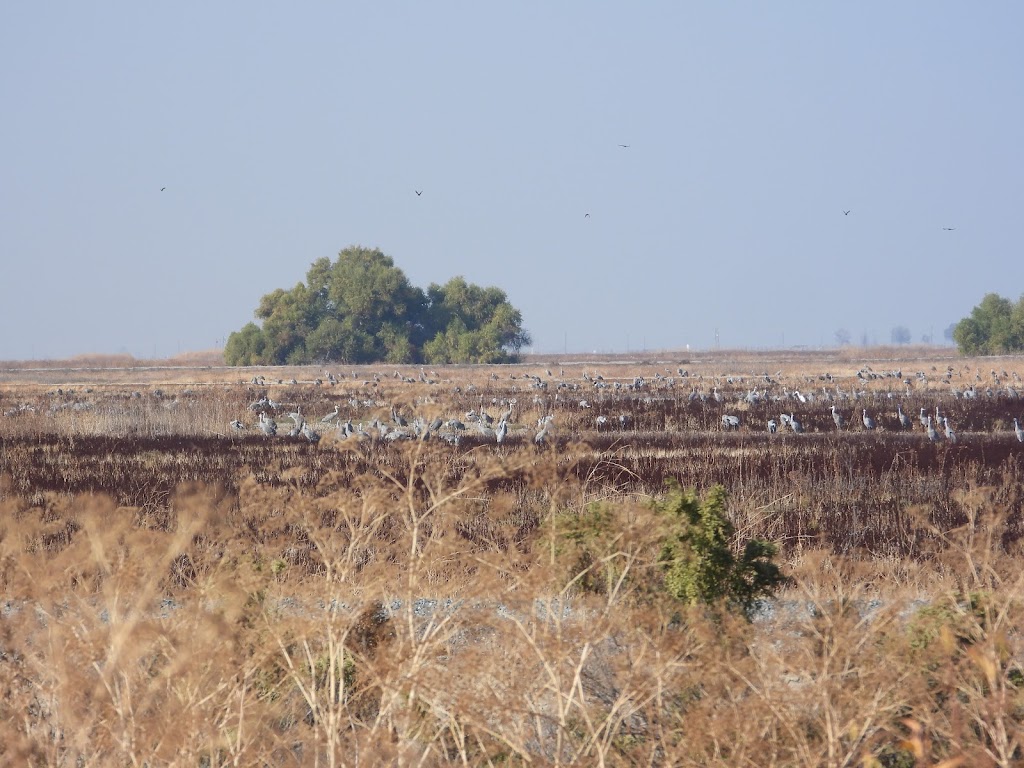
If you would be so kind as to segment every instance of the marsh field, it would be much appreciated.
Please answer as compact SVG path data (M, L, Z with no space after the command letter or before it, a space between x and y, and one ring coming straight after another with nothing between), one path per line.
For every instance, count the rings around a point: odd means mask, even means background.
M1007 766L1024 764L1024 576L1021 567L1024 448L1013 419L1024 420L1024 358L962 358L945 349L810 352L647 353L626 359L535 358L514 366L430 367L378 365L293 368L0 366L0 763L29 766L584 765L633 766ZM752 539L770 543L786 580L770 596L743 604L681 597L665 554L698 560L663 501L679 489L721 502L736 557Z

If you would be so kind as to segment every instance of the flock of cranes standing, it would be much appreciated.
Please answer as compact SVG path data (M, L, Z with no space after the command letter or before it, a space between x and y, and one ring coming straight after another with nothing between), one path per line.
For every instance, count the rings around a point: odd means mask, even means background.
M929 378L920 372L915 380L897 371L878 375L866 367L856 373L854 385L844 391L829 373L817 378L833 386L812 386L808 376L804 390L785 388L782 375L692 377L680 367L675 377L662 375L607 378L600 374L584 372L578 381L567 381L561 368L557 382L549 368L543 374L509 373L510 386L493 383L482 391L471 385L451 389L454 401L479 393L479 409L473 408L460 417L409 416L392 401L389 417L380 414L381 397L362 401L349 397L354 416L343 420L340 402L311 425L299 408L287 415L292 425L287 434L316 443L327 433L338 439L398 441L409 439L429 440L435 438L457 445L465 437L502 444L513 438L520 442L531 434L527 412L532 408L539 412L532 441L543 445L555 432L556 417L564 435L587 433L585 414L597 410L590 423L597 433L618 430L656 431L658 426L638 424L646 408L658 403L698 409L719 409L722 431L737 431L749 425L740 412L731 411L731 403L747 411L747 417L779 405L778 415L767 418L767 433L787 431L800 435L806 431L823 432L816 410L822 401L837 431L848 431L852 401L852 419L862 431L913 431L913 421L903 409L912 396L944 397L942 391L922 386ZM938 380L941 386L949 385L953 398L968 401L999 397L1011 402L1020 398L1005 373L1003 381L992 371L1000 389L980 388L974 383L965 389L952 388L952 367ZM958 436L949 417L936 405L933 414L920 407L920 428L929 441L958 443ZM280 433L272 414L283 409L265 395L249 406L259 417L254 427L269 437ZM389 382L437 384L437 373L421 371L419 377L375 374L362 384L373 387ZM898 380L904 389L858 389L855 384L885 378ZM484 391L493 396L490 403L506 409L498 419L491 417L484 408ZM531 405L515 406L519 392L535 390ZM230 423L233 434L245 433L247 427L237 419ZM1013 427L1017 440L1024 443L1024 431L1014 416ZM346 380L326 374L331 387ZM524 419L523 423L512 422L514 407ZM679 384L690 384L689 395L679 391ZM491 382L500 381L496 373L490 374ZM888 412L879 400L890 402ZM666 420L661 429L673 430ZM365 418L355 424L357 412ZM252 383L266 384L261 378Z
M920 416L920 423L930 442L936 442L945 439L954 444L958 442L957 435L946 416L941 415L940 408L936 405L934 421L932 415L922 406ZM803 425L793 413L782 413L777 422L774 418L767 420L767 432L771 434L777 433L780 422L797 434L805 432ZM875 420L866 408L861 408L861 420L864 431L869 432L876 430L878 426ZM911 420L902 410L902 406L897 404L895 415L900 430L909 430L913 427ZM847 430L846 418L833 404L830 408L832 419L838 431ZM738 416L726 414L722 416L722 428L728 430L737 430L740 426L740 420ZM1018 442L1024 443L1024 428L1020 427L1018 419L1013 418L1014 430ZM941 432L936 429L936 425L941 425Z
M312 443L341 440L388 442L416 439L474 444L538 444L575 439L606 444L629 435L642 442L715 432L757 434L888 433L902 432L935 442L976 444L1003 435L1024 444L1023 383L1018 373L946 368L906 375L900 370L877 373L866 366L843 376L772 373L692 375L683 368L646 370L639 376L635 365L615 364L602 372L565 365L531 371L516 366L439 373L421 368L418 375L375 373L360 368L342 376L325 371L312 380L268 380L264 375L223 387L230 394L224 404L241 412L224 414L228 436L290 437ZM117 416L119 428L132 435L149 428L156 434L177 434L177 429L213 432L197 407L201 390L190 386L173 393L156 388L147 393L57 388L35 399L16 398L16 391L0 392L4 420L67 418L72 430L106 413ZM171 414L196 414L193 422Z
M354 439L358 441L378 439L387 442L412 439L429 440L434 436L449 443L458 444L463 434L473 434L493 440L498 444L504 443L508 436L515 400L510 400L497 422L485 410L468 412L464 417L473 427L472 431L463 420L455 418L445 420L435 416L429 423L424 417L406 418L393 404L390 410L390 419L383 421L378 417L366 422L354 423L351 418L340 422L341 406L335 403L334 410L318 420L319 429L313 428L298 408L285 416L294 424L287 434L290 437L303 437L311 443L318 443L326 430L332 430L335 437L341 440ZM270 414L282 406L265 397L250 404L249 408L257 414L255 427L267 437L279 435L279 425ZM540 444L545 442L553 416L540 420L533 442ZM238 418L229 423L232 434L244 434L247 428Z

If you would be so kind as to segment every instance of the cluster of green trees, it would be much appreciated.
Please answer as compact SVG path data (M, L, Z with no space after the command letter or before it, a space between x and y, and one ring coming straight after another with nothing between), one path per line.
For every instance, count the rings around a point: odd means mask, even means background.
M227 365L263 365L335 362L353 364L385 361L392 363L504 363L517 361L520 348L531 343L529 334L523 330L521 313L510 304L504 291L494 287L479 287L457 276L443 285L432 284L424 291L412 285L401 269L380 250L353 246L342 250L335 261L323 257L312 264L305 280L290 290L278 289L262 297L254 315L263 325L251 322L228 338L224 354Z
M961 353L969 355L1004 354L1024 351L1024 295L1015 304L1010 300L995 293L989 293L982 300L980 304L973 308L970 316L962 319L954 326L952 335Z

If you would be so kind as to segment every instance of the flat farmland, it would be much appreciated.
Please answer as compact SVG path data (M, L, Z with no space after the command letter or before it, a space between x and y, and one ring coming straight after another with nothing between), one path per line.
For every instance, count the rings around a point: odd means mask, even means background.
M964 358L931 349L835 352L647 354L626 359L535 358L515 366L326 366L283 369L0 367L0 679L4 761L48 765L591 764L638 765L1012 765L1022 758L1021 550L1024 447L1013 420L1024 421L1024 358ZM673 599L666 591L665 546L673 528L659 504L675 484L704 498L720 485L737 557L751 538L771 542L788 582L749 614Z

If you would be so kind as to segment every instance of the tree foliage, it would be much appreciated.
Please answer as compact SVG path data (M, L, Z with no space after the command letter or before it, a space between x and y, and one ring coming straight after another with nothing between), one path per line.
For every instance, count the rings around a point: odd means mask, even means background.
M1001 354L1024 351L1024 295L1015 304L1010 300L995 293L989 293L984 297L979 305L975 306L969 316L961 320L954 326L952 335L961 353L970 355Z
M380 250L353 246L342 250L334 262L324 257L312 263L305 280L290 290L278 289L262 297L254 314L263 326L251 323L230 335L224 352L228 365L279 364L302 364L327 361L350 363L388 362L395 363L500 363L514 361L521 347L530 343L530 336L523 330L521 313L509 303L505 292L495 287L482 288L456 276L443 286L432 284L426 292L412 285L402 270Z
M494 287L483 288L466 282L463 277L455 277L443 286L432 284L427 290L429 326L437 331L424 347L424 359L431 363L499 363L507 359L505 348L518 350L530 341L529 336L523 331L521 313L510 304L504 291Z
M677 484L672 484L665 498L656 504L657 510L669 520L670 532L663 545L659 560L664 571L667 591L675 598L692 605L724 603L738 608L748 615L760 599L770 597L786 580L779 566L772 561L778 550L771 542L759 539L749 539L737 557L730 545L735 536L734 527L727 517L725 503L728 495L722 486L714 486L702 500L693 490L683 491Z
M749 618L761 599L772 597L788 580L774 560L778 552L774 544L759 538L740 542L726 511L727 491L721 486L712 487L702 500L693 490L684 491L675 481L669 481L667 493L661 499L644 503L641 508L607 502L591 503L582 512L568 511L551 519L553 561L568 567L564 574L571 585L583 591L606 595L633 589L643 600L660 593L688 605L740 611ZM655 562L662 578L654 579L635 567L640 562Z
M906 344L910 343L912 336L910 330L905 326L900 325L892 328L891 333L891 340L893 344Z

